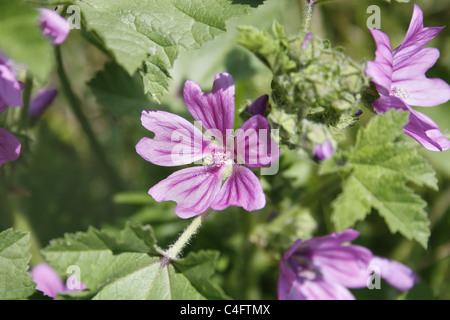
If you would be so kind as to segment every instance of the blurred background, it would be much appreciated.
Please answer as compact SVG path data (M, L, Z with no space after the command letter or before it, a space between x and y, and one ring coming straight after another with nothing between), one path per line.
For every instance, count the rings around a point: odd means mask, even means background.
M200 49L182 54L173 67L170 89L160 105L145 96L138 77L130 77L105 54L87 40L84 31L73 29L61 48L64 64L75 92L82 101L82 107L117 178L113 179L93 154L85 135L61 92L45 113L35 123L27 139L22 136L23 149L20 159L8 165L13 167L15 177L9 191L11 199L8 210L0 204L0 231L13 225L20 230L32 230L33 239L32 265L43 261L39 252L50 240L72 232L85 231L91 225L99 228L120 229L129 220L152 224L161 247L166 248L190 221L179 219L174 212L175 203L157 203L146 193L149 188L179 168L159 167L143 160L135 151L135 145L141 138L151 134L139 124L141 111L149 109L170 111L192 120L180 96L186 79L197 81L205 91L210 90L215 73L230 72L236 82L236 107L270 92L271 72L251 54L234 42L238 25L249 25L269 30L275 19L286 28L288 34L294 34L302 22L303 0L269 0L246 16L228 23L228 31ZM221 252L217 273L214 279L231 297L239 299L275 299L279 257L294 237L318 236L335 231L329 221L329 204L340 192L338 182L317 176L317 164L296 157L295 153L287 151L282 154L280 174L262 181L268 198L268 206L260 212L248 213L236 207L212 214L187 250L213 249ZM431 161L439 181L439 192L424 188L415 190L428 202L427 210L431 223L431 236L427 250L397 234L392 235L378 214L371 214L367 220L354 226L362 233L356 242L369 248L376 254L401 261L416 271L421 281L412 291L403 295L383 282L382 290L354 290L355 297L362 299L450 299L450 151L439 153L420 148L420 153ZM450 20L450 1L434 0L412 1L408 4L390 3L380 0L337 0L314 8L311 32L325 39L329 38L333 46L343 46L347 54L357 61L374 60L375 44L366 26L368 6L375 4L381 8L381 30L389 35L393 48L401 43L408 27L415 2L423 9L425 26L445 26ZM450 82L450 30L446 28L429 45L440 49L441 56L436 65L427 73L427 77L438 77ZM445 134L450 135L450 102L438 107L419 109L435 120ZM106 65L122 75L123 82L110 82L100 73ZM48 85L60 88L59 80L55 72ZM12 208L13 215L6 212ZM277 203L276 209L270 202Z

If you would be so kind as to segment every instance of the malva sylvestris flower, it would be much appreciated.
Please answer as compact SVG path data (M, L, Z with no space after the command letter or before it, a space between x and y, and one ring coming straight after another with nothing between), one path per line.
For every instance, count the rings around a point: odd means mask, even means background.
M52 41L53 45L58 45L63 43L66 39L70 31L70 27L67 21L61 16L53 10L45 8L40 8L38 9L40 12L39 23L43 31L44 35L49 37Z
M59 276L54 269L52 269L48 264L42 263L37 265L30 271L33 281L37 284L36 289L42 292L46 295L56 300L56 295L59 293L65 293L87 289L85 283L76 283L76 279L69 277L66 283L71 283L73 286L73 288L68 288L68 287Z
M284 254L280 263L278 286L278 299L283 300L351 300L355 299L353 295L347 288L365 288L370 282L371 272L377 270L382 279L402 291L410 290L418 280L413 271L401 263L391 260L374 256L370 250L361 246L350 244L345 246L344 243L351 242L359 236L359 231L348 229L340 233L336 232L329 235L313 238L307 241L297 240Z
M24 84L17 80L13 67L13 61L0 54L0 114L4 112L8 106L22 106L21 92L24 87ZM0 128L0 166L7 162L17 160L20 154L21 145L16 137L5 129Z
M6 130L0 127L0 166L7 162L13 161L17 160L20 154L21 149L21 145L18 139L12 134Z
M35 117L37 117L43 114L48 107L49 107L56 97L58 92L56 89L52 88L48 89L41 89L36 95L36 96L31 99L29 109L29 115Z
M269 97L266 93L266 95L261 96L255 100L248 106L247 111L248 112L252 115L260 115L265 116L267 109Z
M327 158L331 157L334 151L332 146L329 140L325 140L323 144L314 144L314 155L317 159L322 160L329 159Z
M176 201L175 213L182 218L189 218L202 213L211 208L219 211L231 206L240 206L249 211L259 210L265 206L265 196L260 182L256 175L248 168L244 164L251 168L268 166L279 158L280 152L277 145L270 139L270 127L266 118L258 114L253 116L245 122L239 130L233 131L235 107L235 89L232 76L226 72L215 75L212 92L204 93L199 85L193 81L186 81L183 93L185 103L192 116L203 128L205 132L184 119L174 114L162 111L143 111L141 118L142 125L155 134L153 138L143 137L136 146L137 153L146 160L154 164L164 166L175 166L201 162L201 166L189 167L175 172L151 188L148 193L157 201Z
M22 106L22 100L21 93L24 87L23 83L17 80L16 74L14 70L15 63L10 59L5 56L0 52L0 113L4 111L7 107L12 106Z
M418 6L414 4L414 12L406 35L401 45L392 51L388 35L379 30L370 29L377 46L375 60L367 63L366 73L375 84L380 95L379 99L372 104L377 113L383 113L392 108L400 110L409 111L409 121L404 127L404 133L415 139L427 149L435 151L442 151L450 148L450 141L444 137L437 124L430 118L424 114L413 109L410 105L426 107L436 106L446 102L450 99L450 86L444 81L438 78L430 79L425 76L425 72L435 64L440 54L439 50L435 48L422 48L445 27L423 27L423 12Z
M12 60L6 57L0 51L0 114L5 111L7 107L14 106L22 106L22 100L21 93L24 87L23 83L17 80L14 68L16 65ZM39 20L40 25L43 31L43 34L50 37L54 45L58 45L65 41L70 30L70 27L65 19L51 9L41 8L39 10L41 14ZM20 154L21 149L21 145L17 138L5 129L0 128L0 166L7 162L17 160ZM30 108L30 115L40 115L56 96L56 91L52 89L40 91L36 97L31 101Z

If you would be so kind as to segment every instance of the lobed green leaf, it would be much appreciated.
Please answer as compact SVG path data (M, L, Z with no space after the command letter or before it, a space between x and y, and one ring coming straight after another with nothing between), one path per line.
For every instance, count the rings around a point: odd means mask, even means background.
M31 257L31 256L28 252L30 245L30 234L19 231L13 231L12 229L8 229L0 233L0 300L17 299L23 299L27 298L33 294L36 285L32 280L31 274L28 271L28 263Z
M51 3L71 3L79 6L87 29L97 36L99 40L116 61L120 65L132 76L138 71L142 75L145 92L150 94L154 100L159 102L162 96L167 90L170 77L169 72L181 51L195 49L226 31L226 20L245 14L250 7L255 7L262 4L263 0L257 0L252 2L235 0L169 0L165 1L153 0L130 1L114 0L95 0L73 1L69 2L52 0Z
M64 274L69 266L74 265L80 267L80 281L86 284L89 291L85 294L79 292L69 295L74 297L112 300L121 299L205 299L209 298L222 299L226 297L220 288L209 282L209 278L214 272L217 256L216 252L201 252L190 255L184 259L171 262L161 255L161 251L157 246L151 227L129 222L121 232L101 231L91 227L86 233L68 234L63 239L55 240L44 251L45 256L60 274ZM67 295L61 297L67 299Z
M417 149L397 139L403 134L403 126L408 122L408 113L392 110L384 114L378 115L371 120L367 127L359 131L355 146L349 150L338 152L322 164L320 170L321 174L340 172L347 176L343 186L343 191L332 204L333 210L332 219L338 229L342 230L352 226L359 220L363 220L370 212L373 207L385 220L392 234L398 231L408 239L413 239L419 242L422 246L426 247L430 232L427 214L424 210L426 204L406 183L411 182L418 186L426 186L437 190L437 181L434 170L427 161L417 154Z

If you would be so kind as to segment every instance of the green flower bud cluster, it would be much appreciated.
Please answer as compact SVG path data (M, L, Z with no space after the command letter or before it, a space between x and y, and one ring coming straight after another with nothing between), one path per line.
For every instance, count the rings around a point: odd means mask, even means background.
M282 26L275 22L272 28L273 35L250 26L241 26L238 43L254 53L273 73L271 100L271 109L268 117L273 127L280 129L280 144L286 145L292 149L304 150L310 154L314 143L322 144L327 139L335 146L336 133L353 124L358 119L354 115L362 108L369 82L364 73L365 66L355 62L345 54L340 47L332 48L329 41L301 31L293 37L288 37Z

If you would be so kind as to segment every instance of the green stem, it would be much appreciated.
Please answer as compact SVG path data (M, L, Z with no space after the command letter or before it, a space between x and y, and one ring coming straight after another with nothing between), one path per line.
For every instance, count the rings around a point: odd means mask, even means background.
M255 271L257 266L255 264L256 250L256 246L250 242L250 237L255 224L255 216L252 214L244 214L244 243L242 247L243 260L242 267L243 269L241 274L244 275L242 282L241 289L243 293L243 299L253 300L257 300L261 298L259 295L260 293L258 289L257 282L258 281L257 274Z
M313 7L315 3L315 0L305 0L306 6L304 13L304 21L303 28L305 33L309 32L311 22L312 18Z
M81 102L73 91L69 80L64 69L61 52L59 46L55 46L55 52L57 64L57 72L60 79L61 85L67 101L72 111L79 122L87 137L92 150L95 154L105 172L105 174L113 187L116 189L120 189L122 184L118 175L111 165L110 165L101 145L97 139L89 122L83 111Z
M33 79L29 72L28 71L26 75L25 86L23 92L22 98L23 102L23 107L21 113L21 117L20 121L21 123L21 129L24 130L28 127L29 121L29 117L28 113L29 113L31 97L33 85Z
M172 260L173 260L178 258L182 250L189 242L191 238L195 235L202 224L203 221L209 213L209 210L202 214L196 217L191 223L184 231L175 243L165 252L164 256Z

